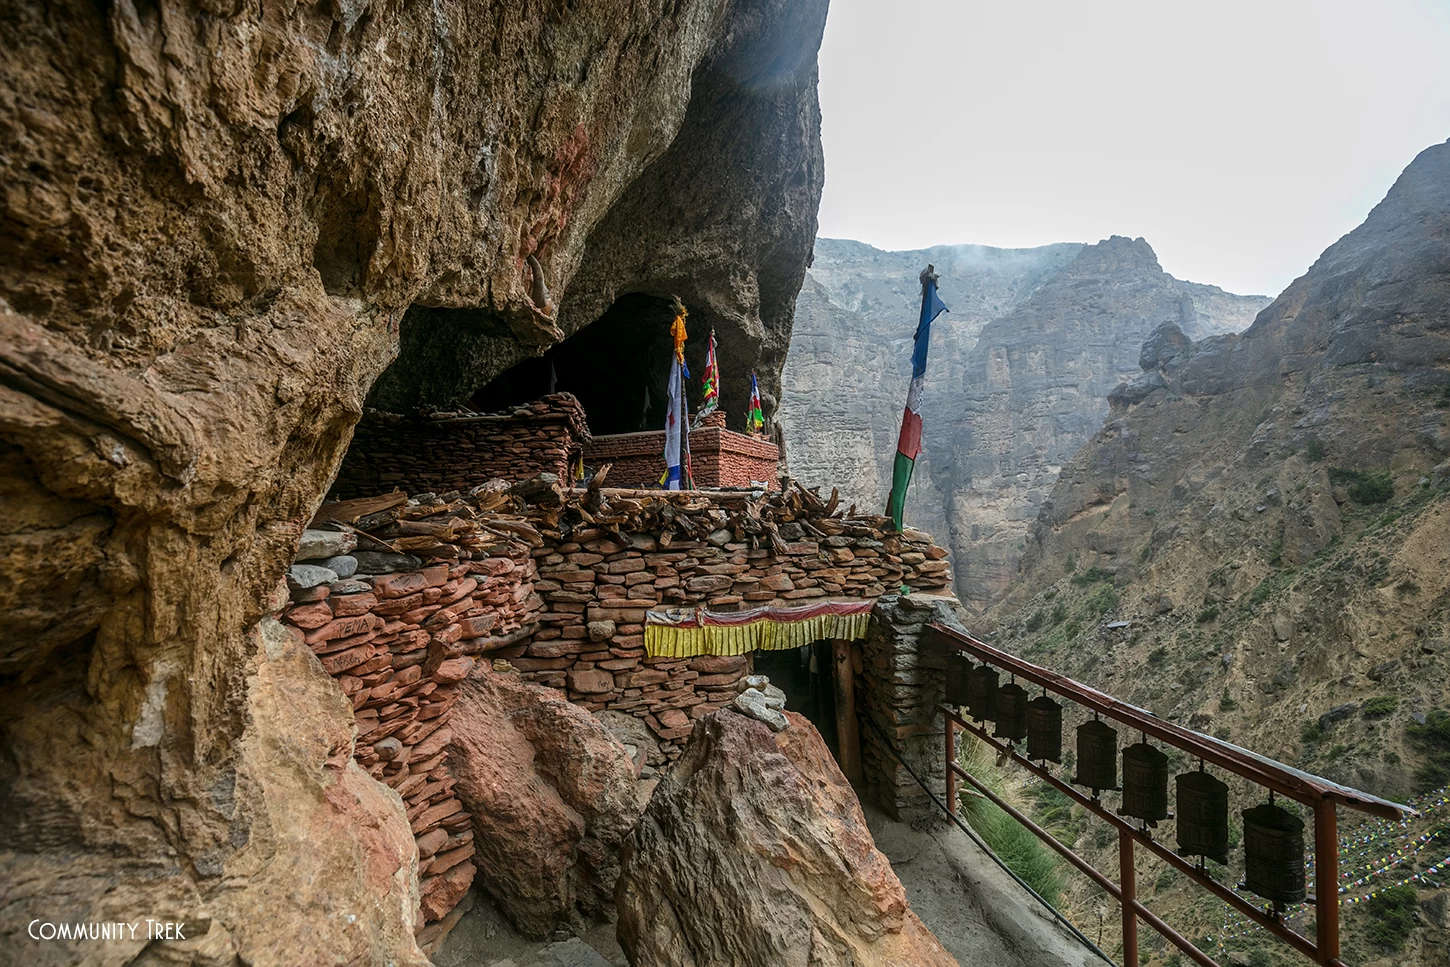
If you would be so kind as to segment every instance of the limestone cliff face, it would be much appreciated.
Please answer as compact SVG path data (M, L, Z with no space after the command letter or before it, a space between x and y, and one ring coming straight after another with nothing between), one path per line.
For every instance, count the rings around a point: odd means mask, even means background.
M1117 391L1108 423L1064 467L1037 519L1014 594L997 611L999 644L1029 653L1146 708L1320 773L1388 795L1408 796L1450 778L1415 728L1446 703L1450 653L1450 225L1449 143L1428 148L1412 163L1362 225L1334 244L1243 333L1185 342L1170 330L1157 334L1143 353L1143 370ZM1126 629L1106 631L1104 618L1132 622Z
M196 961L414 963L410 859L381 872L367 838L408 842L401 804L350 769L351 713L309 692L321 668L262 645L269 596L340 460L366 395L401 350L381 396L401 406L455 398L592 321L618 294L676 291L743 335L736 362L773 387L810 246L822 175L814 72L825 1L701 0L539 5L440 3L233 4L120 0L112 4L18 2L0 24L0 427L5 631L0 632L0 877L9 885L0 944L11 949L31 916L116 920L151 915L210 924ZM540 262L553 313L535 306L529 256ZM35 962L72 963L84 954L57 945L35 950ZM326 915L276 897L306 897L321 882ZM319 850L299 829L344 837L338 849ZM123 963L144 943L106 955Z
M1004 594L1011 582L1027 531L1063 463L1097 430L1108 411L1107 393L1138 368L1139 346L1156 325L1171 320L1198 337L1241 330L1269 300L1173 279L1162 271L1148 243L1116 236L1095 245L1059 245L1022 251L961 246L888 254L854 242L818 241L815 261L799 300L796 333L785 374L784 422L791 472L805 480L847 477L848 497L884 506L909 370L910 344L919 302L916 275L928 261L937 264L943 298L952 309L933 328L924 417L925 454L918 462L907 511L912 524L935 534L953 550L958 594L968 606L982 610ZM860 468L853 477L835 469L848 463Z

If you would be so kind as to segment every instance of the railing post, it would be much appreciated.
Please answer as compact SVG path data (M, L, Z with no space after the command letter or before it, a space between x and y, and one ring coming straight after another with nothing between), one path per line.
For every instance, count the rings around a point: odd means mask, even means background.
M1119 830L1120 879L1122 920L1123 967L1139 967L1138 928L1135 906L1136 900L1136 876L1133 840L1125 830Z
M959 807L957 795L957 776L953 768L956 762L955 737L955 723L944 711L945 779L946 801L953 815L957 814Z
M1338 884L1339 874L1336 805L1331 801L1322 799L1315 805L1314 824L1315 847L1316 943L1319 964L1326 965L1334 963L1340 957Z

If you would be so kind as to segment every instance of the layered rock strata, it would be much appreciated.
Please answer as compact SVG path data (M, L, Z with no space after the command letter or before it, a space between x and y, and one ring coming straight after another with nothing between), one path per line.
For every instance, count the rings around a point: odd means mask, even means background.
M914 965L947 967L957 963L908 906L904 891L886 858L875 847L855 795L817 731L803 716L785 711L787 726L778 732L749 717L725 709L699 721L685 755L660 784L626 848L618 887L619 939L632 963L641 967L721 964L760 965Z
M1064 469L1034 526L1017 589L997 612L999 642L1017 651L1049 656L1061 670L1153 711L1335 779L1390 796L1408 797L1444 784L1450 774L1436 765L1427 720L1447 705L1450 573L1450 247L1450 149L1450 142L1422 151L1361 225L1331 246L1243 333L1187 343L1169 328L1143 346L1141 374L1115 391L1112 417Z
M942 297L953 309L934 323L924 402L924 455L917 463L907 507L909 521L940 536L953 552L959 596L977 611L1000 598L1012 581L1027 531L1061 467L1097 430L1108 411L1106 396L1121 380L1137 372L1140 344L1157 325L1171 320L1195 338L1243 329L1269 299L1236 295L1168 276L1145 241L1115 236L1094 245L1060 245L1022 251L950 245L917 252L887 253L856 243L818 239L816 259L800 298L795 340L786 373L786 454L792 473L804 480L835 479L841 466L861 468L840 482L846 497L873 509L885 505L907 380L917 311L916 275L927 261L938 265ZM863 387L861 372L883 375Z

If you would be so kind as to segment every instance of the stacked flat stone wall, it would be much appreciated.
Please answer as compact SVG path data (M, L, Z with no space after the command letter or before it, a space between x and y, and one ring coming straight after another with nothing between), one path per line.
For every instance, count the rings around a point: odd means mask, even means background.
M471 817L456 798L444 751L452 736L448 725L458 682L468 676L479 653L501 649L531 630L543 603L533 592L534 564L528 544L509 541L484 551L460 550L462 559L427 564L412 555L356 553L328 558L327 564L348 571L359 565L390 573L341 577L321 562L294 567L289 577L293 602L282 619L309 645L353 705L358 734L354 757L373 777L399 791L418 845L421 910L419 942L428 946L430 925L443 920L466 894L474 875Z
M582 407L572 394L558 393L501 413L416 417L367 410L356 428L353 440L332 491L332 499L349 499L400 490L407 493L466 491L491 479L524 480L541 473L552 473L565 480L590 437Z
M644 650L645 611L659 607L698 607L724 611L767 606L792 606L825 600L873 599L903 585L945 593L951 579L945 551L920 534L882 534L873 526L836 521L817 521L815 526L840 531L818 539L804 540L799 526L784 525L784 535L793 538L778 551L734 541L721 531L704 540L661 543L657 533L626 534L623 540L604 535L534 548L540 578L533 585L545 603L539 625L512 663L534 682L565 688L570 699L592 710L613 709L642 717L673 758L695 719L733 700L749 658L645 658Z
M896 819L909 819L922 812L936 809L911 774L912 770L934 790L941 790L944 779L944 721L937 710L944 697L946 652L927 646L931 636L926 627L932 621L961 629L956 598L931 594L886 595L876 601L869 635L861 644L864 671L858 681L857 706L859 714L870 721L861 725L862 774L873 798Z
M445 754L457 684L471 673L476 659L507 660L528 680L562 689L571 701L592 711L628 714L643 721L668 759L677 758L695 720L734 700L752 656L648 658L644 646L645 611L655 607L694 607L725 611L764 606L792 606L827 600L879 599L863 652L856 705L891 736L892 746L939 779L941 724L929 714L941 697L940 667L919 655L915 644L927 620L949 614L951 577L946 551L919 532L885 533L880 518L826 518L776 524L780 542L739 540L723 525L691 541L666 530L572 528L566 541L549 530L559 511L528 506L524 515L477 512L461 537L434 539L427 556L354 550L352 534L308 531L301 544L313 550L289 572L292 601L282 620L309 645L353 705L358 734L354 757L361 766L401 794L418 844L421 905L420 944L436 940L473 880L471 818L455 795ZM885 805L899 812L917 796L870 728L862 730L864 773ZM707 492L679 496L695 521L726 520ZM424 505L436 510L474 503L449 495ZM899 596L902 584L922 593ZM750 495L731 494L737 506Z
M765 439L728 430L724 427L725 415L718 411L705 418L702 426L690 432L691 464L695 485L701 489L728 487L776 486L780 449ZM664 431L643 432L594 436L585 447L585 463L592 468L607 463L613 464L608 477L611 486L638 487L656 487L663 471Z

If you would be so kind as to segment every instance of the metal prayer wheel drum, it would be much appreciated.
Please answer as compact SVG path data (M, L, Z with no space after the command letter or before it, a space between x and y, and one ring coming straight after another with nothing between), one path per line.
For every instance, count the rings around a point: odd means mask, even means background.
M1274 803L1265 803L1242 812L1244 824L1245 884L1250 891L1277 904L1301 903L1306 897L1304 826L1302 821Z
M1179 774L1176 778L1176 797L1177 853L1182 856L1200 856L1227 865L1229 845L1228 802L1229 791L1227 784L1202 771Z
M1043 695L1028 702L1026 710L1027 742L1027 758L1035 760L1062 763L1062 705Z
M1022 686L1012 683L1001 687L997 691L995 737L1008 739L1013 742L1021 741L1027 734L1027 709L1028 703L1027 692Z
M1155 823L1168 817L1168 758L1166 754L1143 741L1123 749L1122 757L1123 764L1122 803L1118 813Z
M999 676L997 671L988 665L983 664L972 668L968 674L968 708L971 716L979 721L985 721L996 717L996 700Z
M1090 720L1077 727L1077 776L1072 782L1093 789L1095 793L1099 790L1117 790L1117 731L1097 720Z
M956 707L967 705L969 698L968 678L973 665L966 655L958 652L947 656L946 662L945 687L945 698L946 704Z

